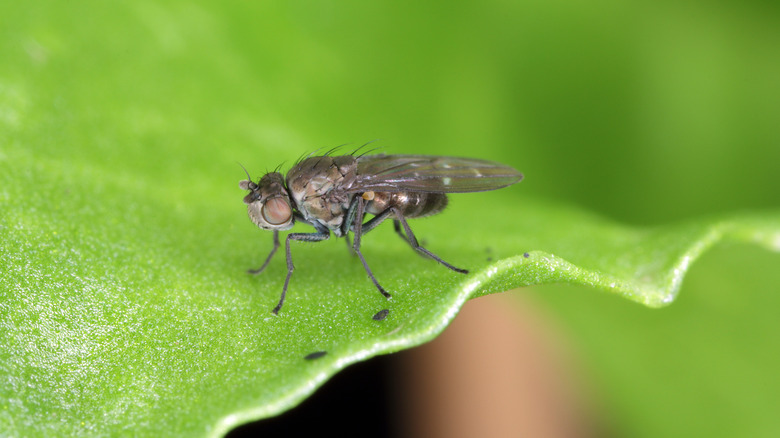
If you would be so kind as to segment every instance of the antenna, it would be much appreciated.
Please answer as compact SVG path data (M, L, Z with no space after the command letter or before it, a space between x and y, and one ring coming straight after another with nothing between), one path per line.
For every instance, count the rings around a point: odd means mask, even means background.
M251 182L252 180L250 175L246 168L239 162L237 160L237 163L245 172L249 181Z

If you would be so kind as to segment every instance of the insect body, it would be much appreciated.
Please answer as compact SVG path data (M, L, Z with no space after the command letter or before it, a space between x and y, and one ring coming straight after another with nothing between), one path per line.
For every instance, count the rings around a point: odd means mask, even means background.
M280 172L268 172L256 184L247 173L248 179L240 182L239 187L250 192L244 198L250 219L261 228L274 231L274 246L262 266L248 272L256 274L264 270L280 245L279 231L291 229L296 221L312 225L316 231L312 233L291 233L286 236L285 246L288 271L281 297L272 313L277 314L282 307L294 267L290 250L290 240L318 242L329 239L331 233L349 240L348 232L355 234L351 248L360 259L369 277L384 296L390 299L390 294L381 286L370 269L360 249L362 236L388 218L392 218L396 232L418 252L457 272L464 273L469 271L451 265L420 245L406 220L440 213L447 205L447 193L479 192L502 188L518 182L522 179L522 174L511 167L490 161L464 158L417 155L381 155L358 156L349 155L308 157L295 164L284 178ZM364 222L366 214L372 214L372 218Z

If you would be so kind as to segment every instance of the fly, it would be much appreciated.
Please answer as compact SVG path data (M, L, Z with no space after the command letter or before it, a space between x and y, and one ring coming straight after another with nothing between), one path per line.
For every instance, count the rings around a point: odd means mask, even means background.
M363 235L375 228L386 219L392 219L396 233L418 253L431 258L455 272L468 273L466 269L457 268L420 245L406 220L440 213L447 206L447 194L495 190L517 183L523 178L521 173L509 166L486 160L440 156L412 155L351 155L333 156L327 154L322 156L310 156L298 161L285 176L276 171L265 174L256 184L247 173L247 180L240 181L239 188L250 191L242 200L247 204L249 217L260 228L273 231L273 247L262 266L248 271L252 274L258 274L266 268L280 245L279 232L292 228L296 221L306 223L316 230L312 233L289 233L285 239L287 273L280 300L272 312L277 315L283 304L294 268L290 248L290 241L320 242L329 239L332 233L339 237L345 237L351 249L360 259L369 277L381 294L387 298L392 297L379 283L369 267L360 249ZM349 232L353 232L354 240L349 244ZM374 216L365 221L367 213Z

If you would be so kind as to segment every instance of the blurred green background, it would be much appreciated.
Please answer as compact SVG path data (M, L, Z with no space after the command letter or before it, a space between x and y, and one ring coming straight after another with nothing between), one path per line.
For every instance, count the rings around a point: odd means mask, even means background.
M236 159L256 174L316 148L381 139L384 152L478 156L511 164L524 171L523 196L550 198L577 205L628 224L648 225L732 210L777 208L780 197L780 6L771 2L645 2L503 1L476 2L345 1L309 2L4 2L0 5L0 152L35 138L35 155L93 174L97 186L109 179L136 187L181 182L169 196L175 209L177 195L198 190L206 201L222 191L211 186L215 178L232 185L242 177ZM739 245L716 250L694 267L677 304L655 311L594 291L564 287L534 288L532 292L572 337L595 384L613 432L627 436L776 436L780 431L779 341L775 320L780 276L778 255ZM132 181L137 169L156 169L157 181ZM99 154L71 140L87 135L101 146ZM231 208L238 198L202 207ZM44 139L35 137L36 126L54 133Z

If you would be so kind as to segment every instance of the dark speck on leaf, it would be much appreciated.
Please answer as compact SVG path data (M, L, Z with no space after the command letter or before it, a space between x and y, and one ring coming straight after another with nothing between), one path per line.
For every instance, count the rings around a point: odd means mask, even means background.
M525 253L522 255L526 258L530 257L530 254L526 252L527 253Z
M312 360L317 359L326 355L328 353L325 351L317 351L309 354L304 357L304 359L308 360Z
M384 309L376 313L372 318L373 320L380 321L384 320L387 317L389 313L389 309Z

